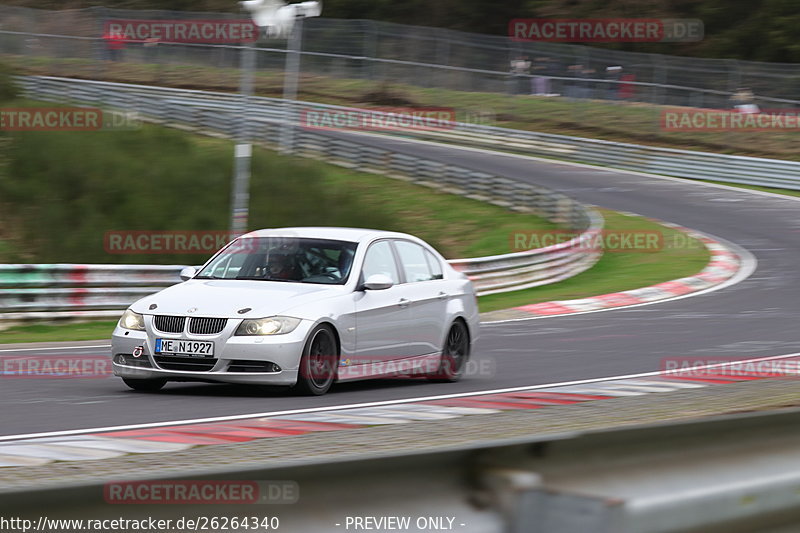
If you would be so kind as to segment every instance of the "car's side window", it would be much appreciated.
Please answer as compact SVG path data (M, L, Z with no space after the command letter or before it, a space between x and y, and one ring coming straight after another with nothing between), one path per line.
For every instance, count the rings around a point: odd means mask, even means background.
M388 276L395 284L399 283L399 277L393 252L389 241L378 241L370 246L366 253L362 270L363 280L366 281L371 275L380 274Z
M438 258L433 255L429 250L425 250L425 255L428 261L432 276L432 279L438 280L443 278L443 273L442 266Z
M414 282L427 281L434 279L425 256L426 250L421 246L413 242L397 240L395 243L405 276L406 282Z

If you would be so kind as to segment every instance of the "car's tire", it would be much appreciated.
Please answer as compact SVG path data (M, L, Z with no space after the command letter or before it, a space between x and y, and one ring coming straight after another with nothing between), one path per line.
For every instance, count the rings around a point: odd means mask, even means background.
M122 378L124 383L129 387L137 391L152 392L160 390L168 381L164 379L142 379Z
M312 330L304 347L300 363L296 388L301 394L312 395L323 395L330 389L335 379L339 357L336 337L332 328L325 324L320 324Z
M437 382L455 382L462 378L470 353L470 343L469 332L465 323L460 319L453 322L449 330L445 339L439 366L436 371L428 376L429 380Z

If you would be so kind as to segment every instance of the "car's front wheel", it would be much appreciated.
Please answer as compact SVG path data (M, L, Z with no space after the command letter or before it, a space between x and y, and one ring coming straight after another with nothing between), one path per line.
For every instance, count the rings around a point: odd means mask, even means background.
M159 390L168 382L164 379L139 379L123 378L123 382L130 388L138 391L151 392Z
M301 393L313 395L321 395L326 393L332 385L335 379L338 362L338 350L335 336L331 327L322 323L313 329L303 350L300 364L297 387Z
M459 380L463 375L469 355L470 349L469 333L464 322L460 320L456 320L451 326L445 339L439 366L436 372L428 376L432 381L445 382L454 382Z

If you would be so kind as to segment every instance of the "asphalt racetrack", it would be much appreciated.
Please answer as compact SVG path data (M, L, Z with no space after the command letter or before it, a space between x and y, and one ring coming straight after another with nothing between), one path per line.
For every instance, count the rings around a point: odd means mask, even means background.
M610 170L374 136L361 136L358 141L549 187L585 203L654 217L704 232L744 248L757 259L757 269L746 280L717 291L681 299L637 307L578 315L482 325L468 377L456 384L435 384L420 380L384 380L339 385L323 397L301 397L284 391L223 385L170 383L156 395L132 392L118 379L4 379L0 376L2 420L0 436L4 436L288 410L499 389L641 373L658 370L664 358L683 357L707 359L763 357L800 351L800 332L796 316L800 299L800 216L800 202L786 198ZM83 347L42 350L29 344L0 348L0 358L32 355L54 357L109 354L109 341L74 343Z

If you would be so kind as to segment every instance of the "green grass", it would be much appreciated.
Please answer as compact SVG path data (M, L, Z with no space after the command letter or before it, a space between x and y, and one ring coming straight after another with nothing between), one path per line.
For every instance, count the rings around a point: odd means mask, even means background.
M140 130L104 132L14 132L9 137L7 172L0 174L0 262L71 262L88 263L191 264L208 258L204 255L160 254L110 254L103 248L105 231L149 230L154 231L183 230L225 231L228 226L229 199L233 157L233 142L146 124ZM357 172L323 162L280 155L264 148L253 150L249 228L316 225L364 227L413 233L428 241L449 259L503 253L507 243L501 236L517 228L530 225L543 229L556 227L545 219L390 178Z
M110 340L112 332L117 322L113 321L92 321L88 322L61 324L41 324L16 326L0 331L0 344L9 343L47 342L54 341L62 342L106 339Z
M698 273L710 259L709 253L698 240L690 239L684 247L673 244L684 241L678 232L640 217L627 216L612 211L602 210L607 230L634 231L662 231L664 236L664 248L656 252L606 253L596 265L586 272L559 283L531 289L481 297L478 302L482 312L548 301L582 298L643 287ZM109 338L115 322L102 321L76 324L19 326L0 332L0 343L92 340ZM507 232L497 235L505 252L511 251ZM516 226L510 231L532 230L531 226Z
M660 129L660 118L663 106L651 104L588 99L572 100L561 97L543 97L457 90L459 86L468 86L468 79L447 78L450 88L424 88L405 84L307 74L300 77L299 98L308 101L362 107L373 105L393 105L448 107L456 108L459 120L466 120L472 113L487 113L494 118L493 125L528 130L674 148L795 160L800 160L797 150L798 131L778 131L732 132L726 131L670 132ZM201 65L159 65L129 62L101 62L83 59L66 59L5 55L4 59L24 74L53 75L230 92L238 91L239 72L237 68L218 68ZM260 69L255 78L255 88L259 95L281 97L283 79L281 70ZM391 72L381 74L383 79L391 79Z
M709 183L729 186L738 188L747 189L789 196L800 197L800 190L795 190L775 188L743 184L706 180L699 180Z
M333 189L346 188L352 191L367 205L380 206L381 211L392 220L401 220L408 231L431 243L436 243L439 250L448 258L473 257L509 253L509 236L513 231L528 227L529 222L537 229L556 229L556 225L542 218L513 212L486 203L441 192L402 181L369 174L333 170L327 176L326 183Z
M490 295L479 298L480 311L484 312L542 302L583 298L639 288L695 274L704 268L711 256L699 241L691 239L686 246L676 246L684 240L676 230L664 227L641 217L628 216L603 209L607 230L637 231L662 231L664 236L664 248L656 252L607 252L590 270L559 283L513 292Z

